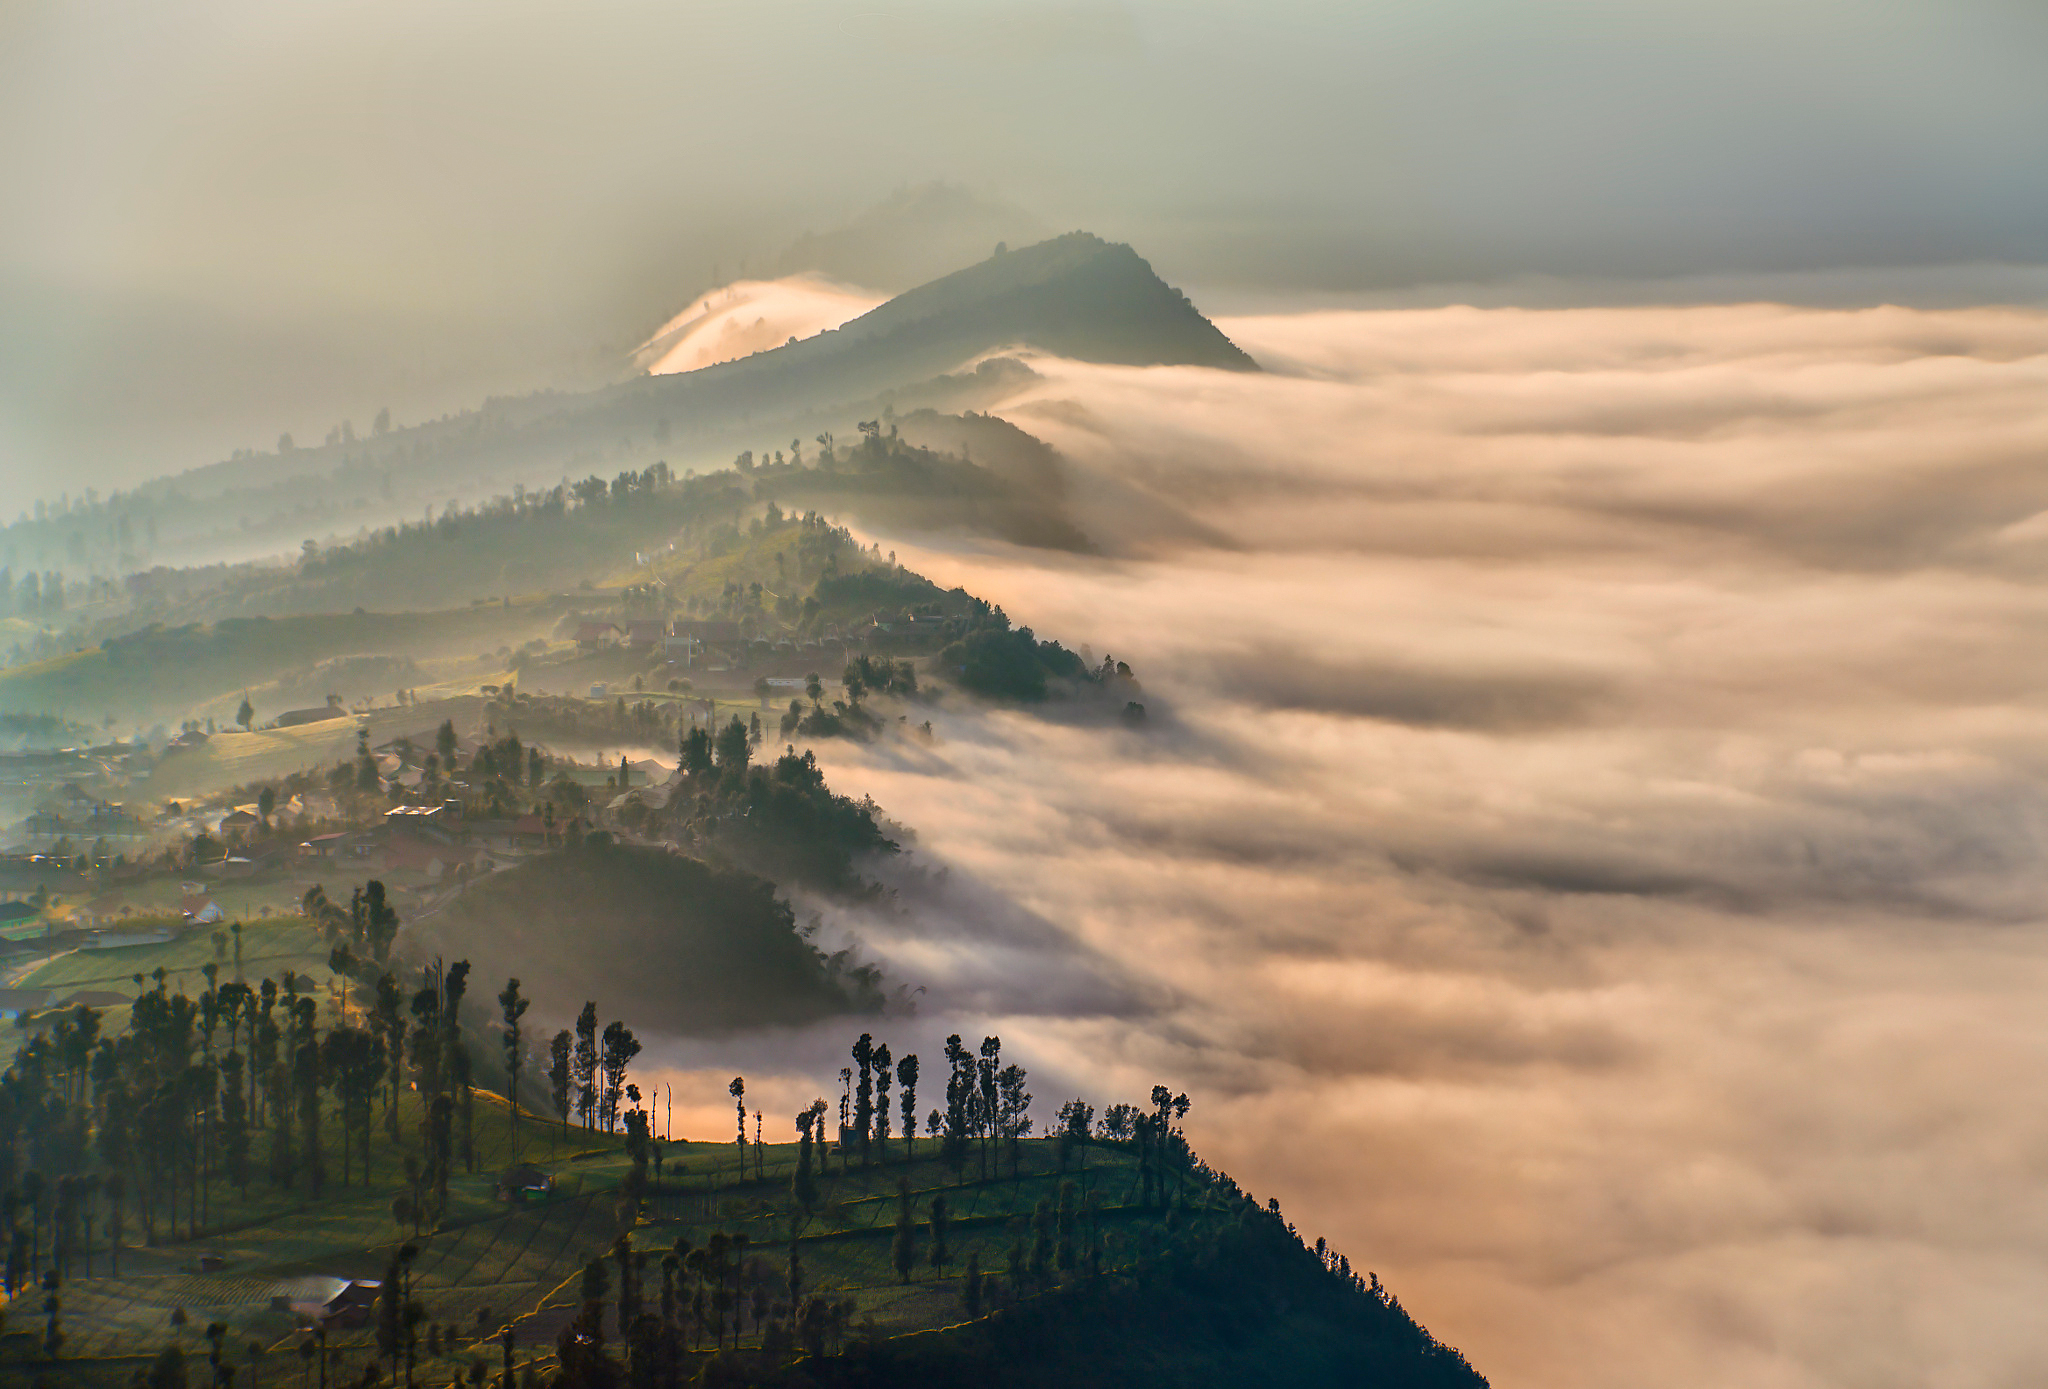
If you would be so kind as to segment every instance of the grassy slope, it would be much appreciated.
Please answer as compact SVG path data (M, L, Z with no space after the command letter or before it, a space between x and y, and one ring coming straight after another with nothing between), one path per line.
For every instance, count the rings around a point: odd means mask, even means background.
M906 1160L900 1138L873 1167L829 1165L814 1214L797 1213L789 1196L795 1145L767 1145L742 1177L731 1143L665 1144L663 1180L630 1237L654 1267L680 1236L700 1247L715 1230L749 1237L749 1279L780 1285L794 1234L808 1292L854 1303L851 1322L883 1347L810 1368L799 1382L858 1384L1240 1383L1239 1372L1264 1365L1271 1383L1352 1382L1295 1378L1293 1364L1336 1370L1384 1357L1390 1385L1483 1384L1453 1362L1417 1369L1412 1343L1376 1347L1351 1313L1318 1307L1315 1288L1280 1281L1254 1295L1240 1282L1224 1296L1188 1280L1071 1288L1058 1299L1032 1298L993 1321L966 1325L961 1276L970 1252L986 1273L999 1273L1034 1204L1069 1180L1099 1199L1109 1267L1129 1270L1162 1229L1159 1212L1139 1209L1133 1154L1115 1147L1091 1147L1084 1168L1061 1175L1050 1141L1025 1141L1016 1179L1004 1161L985 1183L972 1162L959 1174L936 1161L936 1144L920 1139L917 1160ZM370 1186L331 1187L321 1201L252 1185L250 1199L216 1201L213 1231L201 1238L123 1252L120 1276L109 1275L101 1252L92 1278L75 1277L64 1292L70 1354L43 1367L54 1385L114 1385L174 1336L171 1312L186 1311L188 1351L208 1321L226 1322L232 1361L246 1365L252 1341L272 1365L297 1366L293 1318L267 1306L277 1280L312 1275L379 1278L392 1249L411 1234L390 1216L403 1151L379 1132ZM514 1325L520 1362L549 1363L558 1332L575 1315L582 1265L608 1251L617 1234L616 1186L628 1167L616 1140L524 1116L519 1155L557 1175L554 1195L517 1208L492 1199L489 1184L511 1155L502 1100L477 1097L478 1172L452 1181L450 1215L440 1230L420 1235L416 1286L431 1321L462 1329L439 1358L419 1349L421 1382L444 1383L479 1355L497 1370L499 1328ZM918 1223L918 1261L907 1283L896 1274L891 1255L899 1178L909 1181ZM340 1374L352 1379L375 1356L374 1327L330 1332ZM942 1271L928 1264L930 1199L943 1193L952 1213L950 1262ZM220 1272L196 1272L201 1252L224 1257ZM692 1355L685 1382L713 1357L706 1350ZM1166 1334L1170 1347L1151 1346L1139 1328ZM406 1106L402 1131L416 1130L416 1106ZM1229 1218L1212 1214L1192 1219L1224 1229ZM750 1319L743 1344L759 1343ZM1260 1308L1262 1297L1291 1305Z
M1022 1144L1021 1176L978 1181L973 1163L959 1176L935 1160L936 1144L920 1140L918 1161L904 1161L900 1138L882 1163L848 1172L834 1159L814 1215L796 1214L789 1196L795 1145L766 1145L758 1180L750 1163L742 1180L731 1143L665 1144L664 1179L632 1236L635 1248L661 1253L681 1235L701 1246L713 1231L747 1234L763 1278L782 1278L794 1228L810 1291L855 1301L854 1326L870 1322L883 1338L961 1323L961 1274L970 1251L988 1273L1003 1270L1014 1221L1060 1187L1053 1145L1040 1139ZM369 1186L338 1187L339 1129L327 1126L329 1185L321 1200L252 1183L247 1200L217 1190L205 1235L122 1252L119 1277L108 1272L103 1238L92 1278L75 1275L64 1291L67 1356L52 1366L54 1384L114 1384L173 1337L172 1309L186 1311L188 1351L209 1321L225 1321L238 1364L252 1340L283 1362L298 1340L292 1317L267 1306L273 1283L302 1275L378 1278L395 1244L411 1236L389 1214L420 1115L408 1095L397 1146L378 1131ZM617 1140L523 1115L518 1156L556 1173L559 1187L551 1198L515 1208L492 1199L490 1185L512 1154L502 1098L477 1095L478 1172L457 1174L445 1226L419 1238L418 1286L431 1320L464 1328L455 1354L424 1365L426 1382L440 1382L479 1352L498 1365L496 1346L477 1339L479 1310L488 1337L509 1320L518 1328L521 1361L547 1356L561 1327L575 1313L578 1275L616 1236L616 1186L628 1167ZM1071 1179L1106 1203L1103 1226L1113 1245L1135 1247L1137 1230L1157 1225L1158 1215L1126 1205L1137 1190L1135 1168L1127 1152L1097 1147ZM919 1223L919 1264L906 1284L891 1263L898 1178L909 1179ZM953 1214L953 1260L943 1272L929 1267L927 1219L931 1197L943 1193ZM353 1376L374 1354L374 1330L335 1330L330 1338ZM222 1255L227 1265L214 1274L195 1271L201 1253ZM139 1220L130 1212L127 1239L141 1242Z
M516 646L559 622L560 610L530 604L516 607L487 606L407 613L342 613L269 619L234 619L206 626L139 631L86 650L0 671L0 712L55 712L93 722L108 714L120 722L176 718L194 706L232 708L244 690L305 675L319 664L352 655L402 656L430 661ZM388 698L390 689L337 691L350 699L372 694ZM311 689L300 689L292 699L318 704ZM281 709L259 709L259 718L273 718ZM431 675L410 681L423 687L434 683Z
M1135 1154L1114 1145L1090 1146L1073 1172L1060 1173L1056 1145L1038 1139L1019 1144L1016 1174L1000 1151L985 1182L974 1159L959 1173L938 1162L937 1144L921 1138L913 1161L898 1137L870 1168L828 1161L815 1210L800 1213L790 1196L796 1145L770 1143L742 1164L731 1141L664 1144L662 1176L630 1237L655 1266L680 1235L700 1248L715 1230L749 1238L749 1278L780 1290L793 1236L802 1255L806 1293L854 1303L850 1325L873 1343L791 1372L790 1385L1118 1385L1375 1383L1417 1389L1481 1384L1458 1360L1433 1351L1402 1318L1385 1315L1356 1294L1340 1296L1291 1241L1282 1267L1230 1258L1182 1267L1156 1259L1160 1239L1177 1224L1226 1238L1234 1217L1221 1213L1171 1217L1139 1209ZM321 1197L276 1189L258 1176L243 1196L217 1183L199 1237L159 1227L163 1243L149 1248L132 1198L118 1276L108 1267L106 1231L99 1229L91 1277L78 1265L62 1291L66 1356L32 1364L33 1348L17 1335L0 1352L0 1383L45 1376L53 1389L114 1389L172 1339L203 1355L202 1328L219 1320L247 1386L251 1343L262 1350L256 1385L298 1368L299 1330L268 1301L279 1280L313 1275L376 1278L410 1230L392 1219L406 1157L417 1152L421 1108L410 1092L401 1097L397 1142L376 1125L368 1182L340 1185L341 1133L330 1106L323 1133L329 1184ZM558 1333L575 1312L580 1269L618 1236L617 1188L630 1167L619 1140L522 1112L516 1156L556 1175L552 1197L514 1208L492 1198L492 1180L516 1158L504 1099L475 1092L476 1171L457 1171L444 1225L419 1237L418 1290L432 1322L464 1329L438 1359L421 1350L420 1384L445 1384L479 1353L496 1369L498 1328L515 1325L521 1361L547 1362ZM1098 1200L1111 1280L1028 1299L997 1316L968 1324L960 1292L968 1254L999 1274L1034 1205L1069 1180ZM32 984L131 990L130 976L161 967L192 985L212 946L197 933L164 945L74 954L42 966ZM298 919L247 924L243 960L250 979L294 969L320 980L327 1026L335 1013L321 941ZM899 1178L913 1189L919 1252L911 1280L898 1278L891 1257ZM374 1355L374 1328L333 1331L338 1373L352 1381ZM930 1200L943 1192L952 1213L952 1261L942 1271L928 1265ZM12 1333L40 1326L40 1300L31 1294L7 1310ZM268 1143L259 1130L251 1155L259 1175ZM198 1272L202 1253L226 1261L218 1272ZM474 1025L490 1011L479 997L466 1010ZM110 1033L125 1025L124 1009L106 1015ZM691 1376L714 1357L694 1355Z

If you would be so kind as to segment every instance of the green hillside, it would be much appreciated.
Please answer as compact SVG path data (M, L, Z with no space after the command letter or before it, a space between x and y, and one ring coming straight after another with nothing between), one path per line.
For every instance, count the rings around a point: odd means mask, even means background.
M323 1369L330 1385L493 1379L584 1389L630 1384L1144 1386L1373 1384L1424 1389L1485 1383L1335 1252L1307 1249L1281 1217L1196 1160L1178 1131L1176 1100L1150 1111L1061 1109L1059 1137L1019 1137L1011 1096L1029 1100L1021 1068L986 1082L991 1108L926 1069L923 1091L944 1133L869 1132L865 1072L852 1132L823 1143L824 1101L796 1118L797 1141L652 1138L662 1114L624 1086L579 1116L513 1111L498 1095L448 1080L492 1045L489 999L470 999L465 1026L444 1029L461 989L420 994L403 1072L371 1053L370 1089L355 1089L345 1040L383 1029L373 992L357 992L344 1016L332 994L299 984L307 1050L242 1100L235 1023L214 1026L223 992L191 998L146 987L106 1063L79 1070L94 1016L78 1012L28 1042L13 1064L0 1161L14 1213L0 1381L111 1389L183 1359L192 1384L215 1355L244 1385ZM393 1296L321 1329L289 1303L314 1279L383 1281ZM190 1111L193 1092L135 1090L167 1043L220 1085L223 1103ZM79 1094L83 1124L20 1104ZM507 1200L500 1178L516 1169L533 1193ZM260 1055L267 1021L244 1021ZM620 1104L618 1133L601 1116Z
M219 703L232 710L244 690L270 685L275 700L259 710L259 721L268 721L288 707L320 706L329 692L354 700L373 695L389 702L398 686L432 686L439 678L432 663L450 658L469 660L549 631L562 617L560 608L490 605L421 612L335 612L279 618L255 617L168 626L158 623L103 640L95 647L0 671L0 712L41 713L60 711L75 718L147 722L197 706Z

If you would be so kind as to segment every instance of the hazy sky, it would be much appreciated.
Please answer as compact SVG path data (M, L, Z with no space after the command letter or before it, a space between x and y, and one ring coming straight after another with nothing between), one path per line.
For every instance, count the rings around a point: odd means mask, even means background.
M743 256L758 266L804 229L826 229L898 186L945 178L1015 201L1048 221L1134 242L1171 279L1212 295L1250 288L1347 290L1525 274L1629 276L2047 259L2048 11L2028 0L1554 5L1525 0L1267 5L1064 3L358 3L74 4L25 0L0 10L0 433L11 501L23 486L142 474L396 405L401 417L601 369Z

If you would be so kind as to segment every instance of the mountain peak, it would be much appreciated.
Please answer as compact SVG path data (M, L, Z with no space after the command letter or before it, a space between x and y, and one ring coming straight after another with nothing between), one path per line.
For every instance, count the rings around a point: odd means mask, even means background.
M1109 242L1086 231L1074 231L1016 251L999 250L988 259L899 295L830 335L844 346L915 332L940 338L973 337L985 340L981 349L1021 344L1079 360L1124 365L1199 365L1253 371L1257 366L1127 244Z
M1119 365L1187 365L1254 371L1259 367L1130 247L1078 230L1013 252L999 248L988 259L907 291L839 327L744 358L658 378L663 396L712 409L762 409L801 402L854 401L950 372L990 352L1022 346L1081 361Z

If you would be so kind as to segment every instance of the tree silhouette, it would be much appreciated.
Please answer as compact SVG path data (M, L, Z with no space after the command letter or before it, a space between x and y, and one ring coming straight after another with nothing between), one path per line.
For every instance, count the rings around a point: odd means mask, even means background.
M943 1194L933 1196L929 1220L931 1239L930 1263L942 1278L950 1257L950 1248L948 1240L950 1224L948 1207Z
M586 1002L578 1016L575 1026L577 1039L574 1054L574 1072L577 1108L586 1129L594 1128L597 1115L597 1075L599 1060L597 1044L597 1016L595 1002Z
M892 1263L903 1283L907 1284L916 1259L916 1231L908 1177L900 1177L898 1183L898 1207L891 1251Z
M572 1065L573 1040L569 1031L565 1029L556 1033L550 1044L551 1064L549 1074L552 1100L565 1131L572 1107L571 1088L573 1078Z
M892 1069L893 1059L887 1044L877 1044L872 1056L874 1069L875 1103L873 1126L877 1157L886 1162L886 1153L891 1124L891 1116L889 1090L893 1075Z
M743 1077L735 1077L729 1085L729 1094L735 1099L737 1112L737 1141L741 1175L744 1176L746 1165L746 1122L745 1085Z
M604 1081L602 1109L606 1132L615 1131L619 1114L620 1099L624 1086L624 1077L629 1064L642 1048L632 1032L619 1021L608 1024L603 1034L601 1062Z
M863 1166L867 1164L870 1154L870 1141L873 1124L874 1048L870 1034L862 1033L851 1049L851 1054L858 1067L853 1116L853 1127L860 1149Z
M819 1115L815 1108L807 1108L795 1116L799 1137L797 1165L792 1182L792 1196L803 1213L808 1214L816 1207L819 1194L814 1174L814 1138L813 1131Z
M525 1059L521 1021L531 1002L520 995L520 980L512 977L498 996L503 1024L503 1054L508 1077L507 1088L508 1110L508 1139L512 1162L516 1164L518 1156L516 1127L519 1081Z
M749 763L752 748L746 725L736 716L720 730L715 740L714 759L719 771L724 774L744 773Z
M962 1284L962 1305L970 1320L980 1318L983 1306L983 1280L979 1265L978 1253L969 1251Z
M907 1157L914 1159L914 1144L917 1126L916 1111L916 1089L919 1067L917 1054L908 1054L897 1063L896 1074L901 1088L900 1107Z

